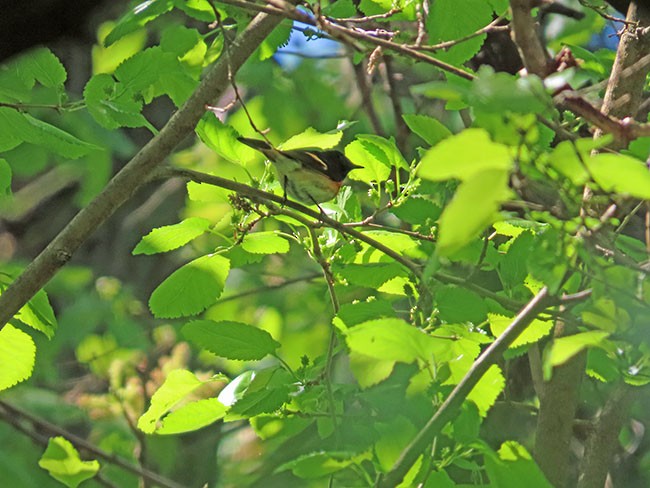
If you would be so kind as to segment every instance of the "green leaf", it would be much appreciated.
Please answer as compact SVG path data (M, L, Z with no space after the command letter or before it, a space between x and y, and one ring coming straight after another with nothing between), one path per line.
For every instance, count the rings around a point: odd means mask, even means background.
M541 80L535 76L518 77L504 72L495 73L491 67L484 66L479 70L477 78L473 82L467 97L468 103L477 110L492 113L502 114L506 111L518 113L530 113L539 114L553 107L553 103L546 91Z
M491 482L491 486L502 488L520 488L524 486L527 488L552 488L552 485L548 482L539 468L526 449L515 441L504 442L498 452L498 456L486 453L485 458L485 464L488 476Z
M439 237L437 245L437 252L442 256L448 256L461 249L477 236L489 225L497 220L500 204L511 196L511 192L508 186L508 173L501 169L490 169L475 174L464 181L457 189L452 200L443 211L439 221Z
M589 178L589 174L587 170L586 161L590 159L591 152L611 142L611 137L604 137L595 140L591 138L587 139L580 139L573 141L562 141L554 148L548 156L549 165L562 175L570 180L574 185L579 186L587 182Z
M550 373L550 369L565 363L567 361L583 350L600 345L610 334L609 332L597 331L589 331L573 335L555 338L546 354L544 367L546 372Z
M342 470L355 463L360 463L364 460L370 458L370 454L353 455L353 453L327 452L317 452L303 455L296 459L288 462L280 466L277 470L278 472L291 470L294 475L303 479L311 479L320 478Z
M57 328L57 321L45 290L41 289L32 297L28 303L23 306L15 316L16 319L33 328L45 334L48 339L52 339Z
M122 91L111 75L105 74L99 74L91 77L84 90L84 97L89 112L94 119L102 126L109 129L115 129L121 127L150 127L149 123L141 113L143 106L142 101L136 99L127 92Z
M221 404L215 397L196 401L183 406L178 409L171 412L162 419L162 426L155 430L157 434L166 435L183 433L197 430L211 424L224 417L228 407Z
M390 168L395 168L409 170L409 166L400 151L392 137L388 139L372 134L364 134L362 135L358 135L356 139L362 143L363 145L380 159L382 163Z
M492 21L492 7L484 0L437 0L431 5L426 24L430 44L437 44L441 42L459 39L475 32L488 24ZM459 65L472 58L479 50L484 41L486 36L483 34L453 46L447 50L436 53L435 57L453 64Z
M181 25L172 25L163 31L160 42L160 46L163 51L172 53L179 57L181 57L195 47L198 43L203 42L200 33L195 29L191 29Z
M440 181L455 178L461 180L465 180L474 176L478 173L488 170L494 170L509 171L513 164L508 147L491 141L487 132L482 129L467 129L457 135L447 138L425 153L418 169L418 176L429 180Z
M191 217L176 224L153 229L148 235L143 237L132 252L133 255L144 254L149 255L174 250L186 244L201 235L205 233L212 223L209 220L197 217Z
M137 426L142 432L150 434L154 432L159 428L158 423L161 418L165 414L188 395L196 389L205 383L198 379L192 372L180 369L170 371L164 382L152 396L149 408L138 420Z
M36 347L31 336L7 323L0 331L0 358L2 358L0 372L0 391L5 390L30 377L33 370L35 361Z
M92 144L85 142L66 132L48 123L32 117L28 114L24 114L25 119L31 125L30 129L25 135L25 141L39 145L66 158L77 159L101 148Z
M527 262L530 255L530 251L533 246L534 241L534 237L532 233L528 231L524 231L512 241L505 256L499 261L498 271L501 281L506 289L511 289L523 283L528 274Z
M349 355L350 368L356 379L359 385L363 390L379 383L389 377L392 372L396 362L392 360L387 360L370 357L356 351L351 351Z
M8 162L4 159L0 157L0 196L7 196L11 195L12 170Z
M429 335L400 319L388 318L367 321L345 331L346 342L351 351L357 352L366 356L387 361L395 361L410 363L418 359L430 361L432 357L447 348L450 342Z
M359 10L365 14L366 16L384 14L392 10L399 9L400 11L395 13L386 20L380 18L376 20L379 22L391 20L395 21L402 20L407 20L411 21L415 20L415 2L408 0L361 0L358 5Z
M259 59L262 61L268 59L274 55L278 48L286 46L290 40L292 29L292 25L289 23L285 23L277 26L262 42L259 48Z
M390 302L385 300L371 300L361 302L349 303L341 305L337 316L348 328L368 320L384 317L395 317L395 312Z
M228 415L228 419L244 418L248 418L267 413L271 413L276 411L281 408L283 404L289 401L289 388L285 386L267 388L255 391L246 391L241 399L236 402L231 408Z
M115 27L107 36L104 42L107 47L120 39L126 35L132 33L163 14L169 11L173 8L174 0L146 0L133 8L120 19Z
M383 182L389 177L391 170L387 157L375 146L366 141L356 140L346 146L345 151L345 155L355 164L363 167L360 169L356 169L350 173L349 178L353 180L368 182Z
M458 485L452 480L446 472L441 470L442 471L433 471L428 474L426 483L423 486L423 488L457 488Z
M335 268L338 273L349 282L356 285L374 288L377 288L389 280L398 276L406 276L406 272L401 265L392 262L390 263L369 263L363 264L349 263L342 266L336 266Z
M223 291L226 279L228 275L230 266L229 260L218 254L214 254L201 257L176 270L159 285L153 292L149 301L149 306L154 316L160 318L173 318L198 314L214 303L219 297Z
M439 121L432 117L424 115L408 114L404 114L403 119L412 132L419 136L430 146L434 146L442 140L452 135L451 131Z
M402 452L411 442L418 432L418 430L408 418L399 415L386 422L376 422L373 427L379 432L379 438L374 445L374 449L381 471L385 473L389 471L400 456Z
M95 460L89 461L82 461L79 456L78 452L72 444L65 438L58 436L49 439L47 448L40 459L38 463L40 467L48 471L51 476L68 487L75 488L84 481L93 478L99 470L100 466L99 462Z
M213 114L209 113L201 119L196 128L196 132L203 143L222 157L234 163L242 165L253 161L258 155L255 150L240 142L236 139L239 135L231 126L224 124L216 118Z
M260 360L269 354L273 354L281 346L269 333L250 325L237 322L227 321L216 322L209 320L199 320L190 322L183 327L182 332L185 337L195 344L219 356L235 360Z
M302 149L303 148L324 150L333 148L338 145L342 138L343 132L339 131L328 133L321 133L310 127L309 126L306 130L299 134L293 136L280 146L282 150Z
M160 47L152 47L136 54L119 65L115 71L114 75L120 82L120 89L131 94L144 94L148 89L153 88L154 92L153 96L167 94L178 108L180 107L193 91L197 83L188 73L187 70L173 53L163 51Z
M336 0L335 2L331 2L330 4L323 8L323 13L329 17L334 18L346 18L354 16L357 12L352 0Z
M242 248L249 253L258 254L268 254L287 253L290 248L289 241L275 232L257 232L247 234L241 244Z
M406 199L399 206L391 208L391 212L399 218L410 224L420 225L427 220L433 222L438 219L442 211L441 207L433 201L423 197L411 196L410 198Z
M570 249L565 249L566 245L561 234L556 230L551 228L547 228L538 234L537 238L533 241L534 245L530 250L529 256L527 261L528 271L532 277L540 281L549 287L550 293L556 293L564 278L568 267L567 256L570 252Z
M646 200L650 199L650 172L646 164L638 160L625 155L604 153L600 153L586 160L589 171L596 183L604 190L610 192L615 192Z
M515 340L509 347L513 349L529 344L537 342L548 335L553 327L552 321L545 321L534 319L530 324ZM490 325L490 330L495 337L499 337L513 321L513 318L494 313L489 313L488 318Z
M144 48L147 41L147 31L143 28L139 28L115 42L107 48L104 44L107 35L112 31L116 24L115 22L108 21L100 24L97 30L97 35L98 43L92 47L92 58L93 74L98 74L113 73L117 67L125 60L131 57Z
M479 324L487 319L487 306L484 301L479 295L472 291L458 286L449 285L440 287L436 290L435 297L440 318L449 323L473 322L475 324Z
M76 159L100 148L94 145L85 142L50 124L35 118L28 114L19 112L5 107L0 107L0 127L8 133L0 137L0 144L4 144L5 150L16 147L22 140L45 148L50 151L67 158Z
M22 72L21 74L37 81L43 86L51 88L62 87L67 77L66 70L58 58L47 48L42 47L30 51L22 56L16 67Z
M189 16L200 21L210 23L216 21L215 10L209 0L175 0L174 3L176 8L178 8L182 10Z

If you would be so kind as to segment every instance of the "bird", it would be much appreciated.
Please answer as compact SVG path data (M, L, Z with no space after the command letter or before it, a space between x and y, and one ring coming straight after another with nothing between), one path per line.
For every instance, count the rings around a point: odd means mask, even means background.
M242 137L237 137L240 142L262 153L275 167L284 191L285 200L288 195L302 203L317 204L329 201L336 197L345 179L351 170L362 167L353 163L341 152L336 150L297 149L284 151L275 148L267 141Z

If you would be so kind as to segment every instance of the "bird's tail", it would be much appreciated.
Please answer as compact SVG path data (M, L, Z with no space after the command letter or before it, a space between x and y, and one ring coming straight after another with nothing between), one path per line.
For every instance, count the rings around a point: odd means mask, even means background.
M263 140L247 138L243 137L238 137L238 140L242 143L252 148L262 152L267 151L273 149L271 145L267 142Z

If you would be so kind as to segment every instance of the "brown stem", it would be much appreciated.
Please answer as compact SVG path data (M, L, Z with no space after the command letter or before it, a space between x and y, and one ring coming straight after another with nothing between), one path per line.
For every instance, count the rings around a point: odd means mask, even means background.
M362 62L357 64L352 63L357 83L362 100L362 105L368 117L373 129L374 133L383 137L385 137L385 133L381 125L379 118L372 102L371 87L367 78L364 66L365 63Z
M525 67L529 74L534 74L542 78L548 74L549 64L548 55L541 41L536 23L531 15L531 11L535 5L535 0L511 0L512 22L512 34L513 40L516 44Z
M586 353L580 353L562 365L554 368L552 378L541 385L540 400L534 453L537 462L545 475L554 487L561 488L569 486L570 468L576 464L571 455L570 444L572 436L574 419L578 401L581 380L584 372Z
M400 98L398 76L394 71L393 60L390 56L384 56L384 63L386 70L386 75L390 100L392 105L394 118L396 129L396 145L403 154L407 154L407 139L409 134L409 130L402 117L403 113L402 104Z
M642 100L644 83L647 75L650 70L650 65L646 64L635 70L624 75L624 71L638 63L650 50L650 34L642 28L650 26L650 9L640 7L640 1L632 0L629 6L626 18L627 24L619 43L617 53L603 101L602 113L619 118L630 117L634 118ZM640 27L634 27L630 24L638 25Z
M609 397L602 410L596 419L594 427L590 432L585 445L585 451L580 470L581 471L578 482L578 488L602 488L605 484L611 461L618 449L619 445L618 437L623 426L628 418L629 410L633 400L635 389L627 384L620 384Z
M181 109L177 111L159 133L144 146L122 170L114 176L102 192L89 203L25 269L22 274L0 295L0 327L7 323L54 275L72 256L85 240L146 182L151 171L165 159L180 142L192 132L205 111L205 106L219 97L228 86L229 67L235 73L239 68L280 21L282 17L258 14L232 45L232 56L221 58L206 74L203 80Z

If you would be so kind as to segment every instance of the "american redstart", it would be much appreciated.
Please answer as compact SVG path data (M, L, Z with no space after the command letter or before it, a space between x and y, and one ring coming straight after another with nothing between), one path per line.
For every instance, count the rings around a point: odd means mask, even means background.
M316 204L328 201L334 198L338 193L343 181L350 171L361 166L353 164L342 152L335 150L320 151L322 150L300 149L282 151L273 147L267 142L262 140L239 137L239 141L264 154L269 161L274 164L285 193L298 200L310 204Z

